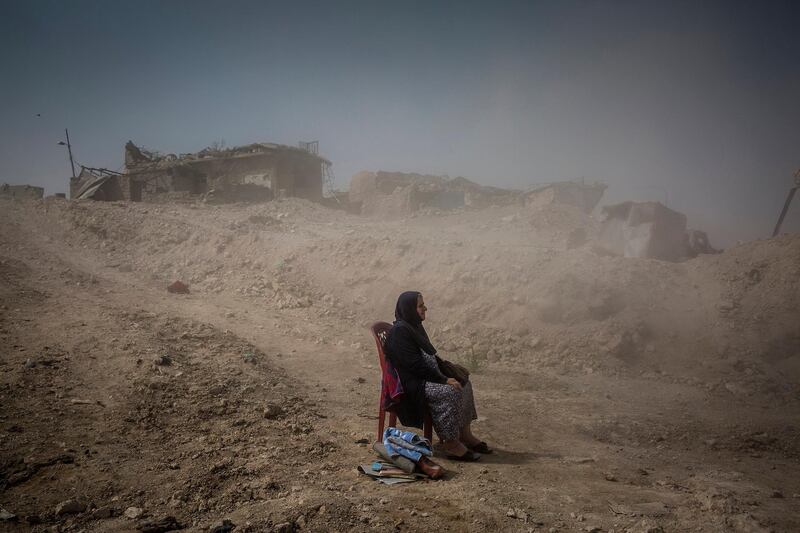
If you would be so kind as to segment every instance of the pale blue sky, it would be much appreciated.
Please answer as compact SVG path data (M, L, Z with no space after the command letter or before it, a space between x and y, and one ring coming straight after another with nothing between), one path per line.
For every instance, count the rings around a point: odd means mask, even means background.
M67 191L69 167L64 148L56 144L69 126L77 161L86 165L120 169L126 140L165 152L194 152L221 138L231 145L262 141L296 144L298 140L319 140L321 152L332 161L341 187L358 171L380 169L466 176L484 184L517 187L548 181L583 177L609 183L607 202L629 199L658 199L687 214L691 226L708 230L714 242L725 244L769 235L800 161L800 10L795 2L653 2L649 1L453 2L223 2L1 1L0 6L0 107L0 182L42 184L50 192ZM800 231L800 198L785 223L786 231Z

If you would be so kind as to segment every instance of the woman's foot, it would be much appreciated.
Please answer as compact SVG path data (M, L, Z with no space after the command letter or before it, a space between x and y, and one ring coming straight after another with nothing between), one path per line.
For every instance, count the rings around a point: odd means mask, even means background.
M472 451L477 452L483 454L490 454L494 451L487 445L487 443L482 441L477 444L467 447Z
M469 435L468 437L462 438L461 442L470 450L476 452L483 454L491 454L493 450L488 446L486 442L482 441L473 435Z
M450 441L443 441L441 445L443 450L447 456L460 456L469 451L467 447L461 442L457 440Z
M449 459L474 462L480 459L480 454L471 450L461 442L457 440L452 441L446 441L441 444L447 458Z

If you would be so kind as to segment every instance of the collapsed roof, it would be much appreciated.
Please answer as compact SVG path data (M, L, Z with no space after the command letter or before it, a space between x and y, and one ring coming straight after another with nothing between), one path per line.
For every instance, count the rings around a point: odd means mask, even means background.
M242 146L226 148L211 146L205 148L196 153L168 154L162 154L156 151L148 150L138 146L129 140L125 146L125 166L129 169L137 169L159 167L167 167L186 162L201 160L230 158L280 152L293 152L318 159L322 164L331 165L331 161L305 149L291 146L273 143L254 143Z

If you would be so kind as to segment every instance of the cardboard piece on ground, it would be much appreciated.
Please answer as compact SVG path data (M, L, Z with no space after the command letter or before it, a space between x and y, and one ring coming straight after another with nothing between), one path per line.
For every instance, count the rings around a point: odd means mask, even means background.
M370 464L362 464L358 466L358 471L372 478L385 484L392 484L417 481L426 477L424 474L410 474L402 472L394 472L390 471L374 470Z

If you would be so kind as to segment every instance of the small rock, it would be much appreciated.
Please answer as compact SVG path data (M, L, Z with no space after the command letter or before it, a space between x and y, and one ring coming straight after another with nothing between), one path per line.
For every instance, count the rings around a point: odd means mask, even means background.
M381 498L379 501L380 504L385 505L389 503L389 500L385 498Z
M181 281L177 280L167 287L167 291L170 293L181 294L189 294L189 286Z
M264 418L269 419L274 419L278 418L284 414L284 410L277 404L269 403L264 409L263 414Z
M36 362L29 358L25 361L24 366L24 368L28 369L35 368L36 366Z
M15 521L17 520L17 516L9 511L3 508L0 508L0 521L11 522L11 521Z
M124 516L132 520L135 520L139 518L144 514L144 509L137 507L128 507L124 512Z
M143 522L137 526L137 529L143 533L164 533L176 530L183 529L183 525L179 523L175 517L171 516L166 516L158 520L148 520Z
M773 492L772 490L771 497L774 498L784 498L784 497L783 493L779 490L774 490Z
M55 510L55 514L58 516L69 514L75 514L80 513L86 510L86 506L84 503L74 499L70 499L65 501L58 504Z
M515 508L507 510L506 516L520 520L527 521L528 516L526 512L521 509Z
M168 366L172 364L172 360L170 356L165 354L158 357L154 359L154 364L158 366Z
M227 533L233 530L236 526L231 520L227 519L223 519L222 521L217 523L213 525L209 528L210 533Z
M277 524L274 528L275 533L293 533L294 529L294 524L289 522L282 522L284 523Z
M103 506L92 511L91 516L96 519L107 519L113 517L115 513L115 508L108 506Z
M618 480L614 474L610 472L605 472L604 475L605 479L610 482L617 482Z
M588 526L583 529L588 533L600 533L603 531L602 528L595 526Z
M590 457L573 457L571 458L567 458L566 457L565 462L576 464L586 464L595 462L595 459Z

